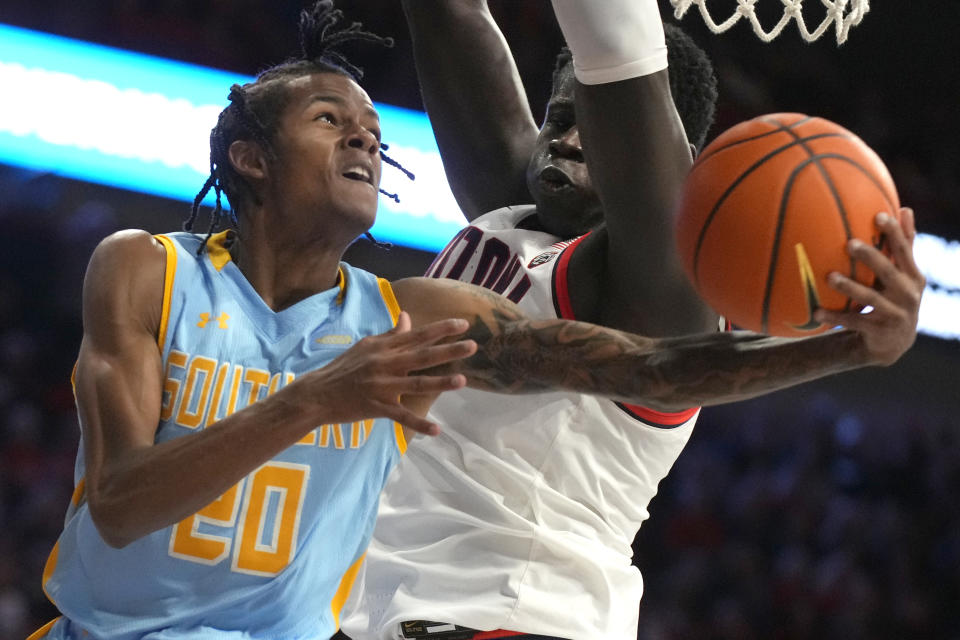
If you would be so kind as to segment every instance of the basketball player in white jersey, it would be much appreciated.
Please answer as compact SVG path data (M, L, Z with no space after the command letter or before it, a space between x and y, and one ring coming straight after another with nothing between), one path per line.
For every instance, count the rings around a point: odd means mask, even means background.
M531 398L499 397L467 390L442 395L429 415L443 426L439 437L414 441L387 485L361 584L352 592L342 630L355 640L504 638L509 637L628 640L636 637L637 611L643 588L640 572L631 565L631 545L657 487L689 439L700 405L734 400L780 387L781 366L806 368L812 374L856 357L853 343L897 326L904 332L894 340L911 342L923 283L912 258L913 216L904 210L902 229L891 216L878 218L878 227L900 246L893 259L874 262L897 291L869 292L836 274L837 289L881 303L872 314L840 316L820 309L818 321L849 326L851 341L830 353L801 352L814 341L763 340L764 362L750 372L737 364L751 349L718 347L729 335L715 334L717 319L692 291L675 256L671 211L691 161L689 140L702 144L710 118L688 118L686 133L671 98L663 29L655 0L554 0L558 20L573 54L572 66L560 59L544 124L538 134L512 58L483 0L435 1L405 1L422 91L453 191L471 224L452 240L426 273L483 286L514 302L530 317L578 319L663 339L681 352L696 353L701 375L689 385L663 387L665 402L631 404L578 394L551 393ZM589 367L573 353L563 366L573 375L584 375ZM859 244L850 250L860 260L874 251Z

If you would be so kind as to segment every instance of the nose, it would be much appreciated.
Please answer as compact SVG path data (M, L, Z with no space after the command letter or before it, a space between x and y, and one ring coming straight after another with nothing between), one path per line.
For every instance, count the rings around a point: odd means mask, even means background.
M549 146L551 154L556 156L570 159L581 162L584 161L579 135L579 129L575 124L550 141Z
M357 125L352 128L348 134L347 143L349 147L361 149L365 150L369 153L375 153L379 150L380 144L375 135L369 130L361 125Z

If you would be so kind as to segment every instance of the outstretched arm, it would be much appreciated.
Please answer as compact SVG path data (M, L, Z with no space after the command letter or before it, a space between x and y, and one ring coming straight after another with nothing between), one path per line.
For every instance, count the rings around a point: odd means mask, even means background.
M671 94L664 33L656 0L606 0L602 3L588 3L577 0L553 0L558 21L572 51L576 80L575 95L577 120L585 158L604 211L606 226L586 239L574 255L569 272L574 309L593 322L625 330L658 336L680 335L709 330L715 323L714 316L688 283L675 249L673 213L682 185L692 163L690 146Z
M432 376L410 376L406 373L472 354L475 347L469 340L437 345L440 339L452 339L468 327L462 320L433 323L411 331L408 316L402 315L396 329L383 335L365 338L327 366L302 376L270 396L192 434L157 443L155 437L161 415L164 387L161 355L157 343L166 259L162 246L146 232L121 232L105 240L95 251L85 278L83 308L84 334L76 370L76 394L83 435L86 469L86 496L94 522L106 542L118 547L197 512L278 452L294 444L316 425L386 416L418 431L436 432L436 426L398 403L402 393L435 393L463 386L463 376L455 373Z
M832 276L830 285L851 297L856 304L873 306L871 313L823 312L820 318L852 328L803 339L776 338L745 332L699 334L676 338L650 338L586 323L557 320L533 320L524 316L514 304L483 289L452 281L417 279L398 282L395 287L401 304L411 310L415 323L437 317L465 317L472 323L467 335L478 343L477 355L453 364L452 369L464 373L471 387L506 393L529 393L557 388L598 395L666 412L742 400L843 371L871 365L890 365L909 349L915 339L919 305L924 280L912 258L913 221L909 210L904 211L903 229L889 216L878 225L890 240L893 261L866 243L851 244L849 253L876 273L883 291L862 287L839 273Z
M413 41L415 61L423 99L437 140L447 179L458 202L469 221L495 208L530 201L525 182L525 171L537 131L512 55L484 0L405 0L403 4Z

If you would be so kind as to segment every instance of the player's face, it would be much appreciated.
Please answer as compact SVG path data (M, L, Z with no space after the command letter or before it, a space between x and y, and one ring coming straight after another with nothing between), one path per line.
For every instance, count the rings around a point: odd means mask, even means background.
M583 155L574 112L574 78L571 65L567 65L548 104L546 116L527 170L528 188L537 206L539 219L544 229L562 237L571 237L582 234L598 225L604 219L599 200L592 186Z
M336 73L317 73L288 80L288 98L275 139L276 160L272 162L269 189L278 202L282 202L287 224L297 224L306 232L320 221L334 225L353 237L366 231L374 222L378 201L378 190L381 172L379 116L366 92L350 78Z

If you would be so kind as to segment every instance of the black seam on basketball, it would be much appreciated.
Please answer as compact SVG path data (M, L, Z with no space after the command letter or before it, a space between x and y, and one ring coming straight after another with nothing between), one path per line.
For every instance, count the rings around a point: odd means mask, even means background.
M784 126L783 123L776 119L768 116L769 117L762 117L761 121L774 124L778 127L777 131L781 131L788 130L806 123L814 119L812 116L806 116L787 126Z
M718 153L727 149L772 135L781 132L777 129L775 129L767 132L746 138L736 140L716 149L711 149L709 153L701 155L697 159L697 165L701 164Z
M843 203L835 189L832 181L826 178L827 174L820 161L822 159L831 159L840 160L846 162L858 170L872 182L886 201L889 209L893 210L893 203L883 186L872 173L868 169L849 157L840 154L832 153L818 154L813 158L817 165L822 171L841 212L842 217L848 240L852 237ZM856 264L856 260L850 256L850 270L849 277L855 279ZM844 311L849 311L853 301L848 297L844 307Z
M706 219L701 227L694 252L693 261L693 270L695 286L699 287L699 271L698 266L701 249L709 228L715 216L727 198L751 173L775 156L802 143L802 141L829 137L838 137L842 134L832 133L823 133L789 143L770 152L745 170L723 193L712 208ZM700 164L699 160L693 169L696 170Z
M729 148L766 137L780 132L784 130L782 123L770 118L763 118L762 122L776 124L779 128L772 130L746 138L736 140L716 149L711 149L708 154L700 156L697 160L698 164L718 153ZM790 128L795 127L810 121L812 117L808 116L790 125Z
M860 171L876 186L887 202L891 210L895 208L893 201L883 185L872 172L862 165L851 158L840 154L832 153L827 153L823 154L818 154L818 158L826 158L842 160L850 164Z
M846 236L848 242L852 237L852 233L844 204L839 196L832 178L818 159L828 157L847 160L846 156L835 154L818 154L805 143L806 139L801 139L795 132L781 126L781 130L796 138L807 152L816 165L836 204ZM884 190L876 181L870 173L856 163L851 161L849 162L870 178L879 189L884 198L891 204L890 200ZM849 259L849 270L848 277L854 279L856 270L856 262L852 256ZM852 301L848 296L843 308L844 311L850 311ZM842 135L841 137L853 140L855 136L849 135ZM775 241L779 243L779 236Z
M806 144L807 138L801 138L794 132L787 128L781 129L788 134L794 136L800 144L807 152L816 165L821 175L824 179L839 209L842 223L848 240L852 235L849 224L849 220L842 202L841 202L831 177L819 161L818 157L830 157L829 154L818 154ZM849 139L853 137L841 134L837 134L841 137Z
M770 299L772 294L773 282L776 270L780 243L787 206L794 181L799 173L810 164L812 160L808 159L792 170L782 192L776 227L768 270L761 310L761 333L768 333L768 326L770 306Z
M846 236L847 241L852 237L852 232L850 228L848 216L843 202L838 193L832 177L826 170L820 161L820 157L807 145L801 142L803 148L807 151L817 168L822 178L826 184L837 207ZM855 260L849 256L849 277L854 278L856 267ZM848 297L845 302L843 308L844 311L849 311L853 301ZM827 157L826 153L821 157ZM788 133L795 135L792 131Z
M848 157L837 153L812 154L806 161L795 167L788 179L783 192L771 256L762 307L761 324L762 333L768 333L768 321L770 300L779 251L780 242L787 203L796 177L808 166L813 165L820 171L841 213L848 239L851 237L843 203L833 184L832 180L820 161L824 159L833 159L847 162L866 176L877 188L892 209L892 204L884 188L872 173L860 164ZM851 271L849 277L854 278L855 260L851 257ZM845 312L849 310L852 300L848 297L844 307Z

